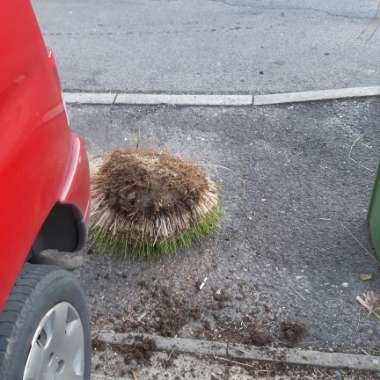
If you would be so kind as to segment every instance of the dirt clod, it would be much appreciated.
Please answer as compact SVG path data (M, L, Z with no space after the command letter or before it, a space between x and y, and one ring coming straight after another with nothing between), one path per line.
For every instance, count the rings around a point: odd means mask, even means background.
M296 321L285 321L281 322L281 331L283 335L289 343L293 345L300 342L304 337L306 334L306 329L305 324L301 321Z
M244 343L248 344L252 344L258 346L264 346L268 345L272 343L273 339L269 334L262 330L255 328L253 328L250 332L249 330L249 335L248 337L244 339Z
M146 338L141 338L141 341L137 341L132 345L119 344L115 343L111 345L112 349L116 352L120 354L124 357L124 363L128 365L131 361L135 361L140 364L150 365L150 359L156 347L155 343L152 339Z
M227 302L231 300L231 297L225 289L216 289L218 290L214 290L213 295L214 300L220 302Z
M107 347L107 344L104 342L100 340L96 337L95 336L92 340L92 347L94 351L105 351Z

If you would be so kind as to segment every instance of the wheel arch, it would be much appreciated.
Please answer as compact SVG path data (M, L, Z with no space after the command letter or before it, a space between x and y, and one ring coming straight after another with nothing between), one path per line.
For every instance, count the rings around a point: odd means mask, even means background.
M32 246L32 248L28 258L45 250L51 249L68 252L74 252L83 248L86 238L87 231L86 228L81 211L75 205L60 203L56 203L45 220Z

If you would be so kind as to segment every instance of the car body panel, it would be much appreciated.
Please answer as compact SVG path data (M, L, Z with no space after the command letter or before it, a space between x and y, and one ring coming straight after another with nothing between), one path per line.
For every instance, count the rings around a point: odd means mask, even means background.
M0 312L37 235L48 214L57 202L74 204L87 221L88 218L89 200L89 180L87 156L81 139L70 131L53 54L45 45L30 2L25 0L8 0L0 2L0 166L0 245Z

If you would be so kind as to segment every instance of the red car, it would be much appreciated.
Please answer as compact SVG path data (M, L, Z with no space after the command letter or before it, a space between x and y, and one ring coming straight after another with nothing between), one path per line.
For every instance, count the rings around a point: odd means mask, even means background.
M89 318L84 295L75 277L70 273L57 267L35 264L41 252L47 249L66 251L77 251L84 245L89 209L89 172L87 155L81 137L70 131L53 54L45 45L29 0L1 0L0 8L0 218L0 380L15 380L90 379L90 341Z

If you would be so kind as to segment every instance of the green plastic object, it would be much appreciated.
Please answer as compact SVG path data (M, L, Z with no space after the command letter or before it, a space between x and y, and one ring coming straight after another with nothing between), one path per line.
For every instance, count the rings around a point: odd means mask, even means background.
M375 255L380 262L380 166L379 166L376 177L370 205L369 210L368 217L370 233L373 245L375 250Z

